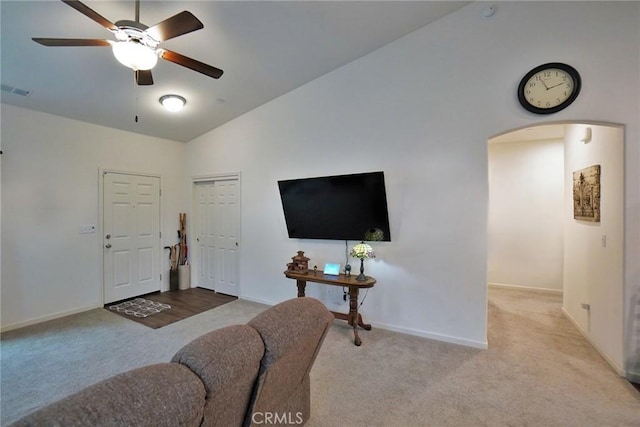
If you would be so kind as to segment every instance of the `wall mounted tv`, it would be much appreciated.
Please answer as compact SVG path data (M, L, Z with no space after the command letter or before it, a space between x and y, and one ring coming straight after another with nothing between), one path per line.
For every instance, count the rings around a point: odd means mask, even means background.
M383 172L364 173L277 181L279 188L289 238L340 240L365 240L365 234L376 229L381 231L374 240L391 241L385 185Z

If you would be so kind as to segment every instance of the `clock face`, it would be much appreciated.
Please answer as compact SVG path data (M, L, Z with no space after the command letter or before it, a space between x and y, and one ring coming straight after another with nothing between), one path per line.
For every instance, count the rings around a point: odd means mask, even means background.
M547 114L556 112L565 108L575 100L580 90L580 77L577 71L571 67L565 64L555 63L550 63L535 68L528 73L521 81L518 90L518 97L522 106L529 111L540 114Z

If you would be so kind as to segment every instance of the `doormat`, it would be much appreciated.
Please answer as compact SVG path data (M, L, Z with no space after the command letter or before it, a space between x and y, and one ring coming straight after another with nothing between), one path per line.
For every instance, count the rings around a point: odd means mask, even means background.
M130 316L134 316L140 318L145 318L152 315L160 313L161 311L171 309L170 305L157 302L141 298L137 298L132 300L127 301L114 305L109 306L110 310L116 311Z

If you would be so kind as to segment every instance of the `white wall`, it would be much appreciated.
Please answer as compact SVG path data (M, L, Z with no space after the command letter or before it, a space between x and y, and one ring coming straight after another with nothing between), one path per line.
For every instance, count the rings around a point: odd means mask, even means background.
M500 2L494 18L481 18L482 3L474 3L445 18L352 63L326 75L189 143L187 169L193 175L233 172L242 172L242 229L241 296L267 302L276 302L295 295L295 286L281 275L286 264L299 248L316 263L343 259L343 242L319 242L288 239L276 186L277 179L383 170L386 174L392 242L374 245L380 258L367 263L367 271L378 279L362 308L366 319L379 326L471 345L486 345L487 213L488 204L487 143L489 136L551 119L524 111L517 103L516 88L522 76L530 69L545 62L564 61L576 67L583 76L583 92L570 108L551 116L556 121L601 120L626 124L626 158L627 258L637 260L639 227L636 220L638 207L639 100L638 3L556 2ZM627 288L637 287L637 263L626 263ZM545 31L540 31L539 22L545 22Z
M624 163L622 142L623 128L588 125L592 130L592 141L587 144L580 141L584 138L586 125L567 125L565 135L565 220L564 295L563 308L590 340L619 371L623 372L623 301L624 293L623 270L623 212L620 208L623 204L624 190ZM601 219L599 223L573 219L573 172L594 165L601 165ZM590 311L581 307L581 303L590 304ZM606 235L606 246L602 241Z
M140 172L161 175L163 191L162 206L163 222L161 226L164 244L175 243L179 212L186 206L186 198L183 191L185 144L120 131L10 106L2 105L2 143L3 149L2 190L2 300L1 325L6 329L102 305L101 263L102 259L102 233L99 229L96 234L79 234L79 227L88 223L100 226L98 208L99 168L105 168L128 172ZM164 289L168 289L168 274L163 274ZM165 269L166 258L163 253L161 266Z
M488 142L489 159L488 272L488 282L492 284L516 286L562 291L563 267L564 157L563 140L540 140L497 143Z

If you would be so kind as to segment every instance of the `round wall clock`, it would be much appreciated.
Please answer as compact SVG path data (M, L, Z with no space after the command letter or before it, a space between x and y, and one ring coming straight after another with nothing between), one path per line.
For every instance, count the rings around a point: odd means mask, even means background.
M539 66L528 72L522 79L519 85L517 94L519 102L526 110L538 114L549 114L557 112L569 106L577 97L581 88L581 79L579 74L576 69L566 64L560 63L548 63Z

